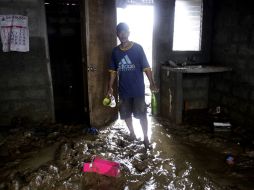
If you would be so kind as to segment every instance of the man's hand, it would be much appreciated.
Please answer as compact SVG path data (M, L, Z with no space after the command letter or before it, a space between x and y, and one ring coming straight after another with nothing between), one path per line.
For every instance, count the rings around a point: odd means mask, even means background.
M155 92L155 93L159 92L159 90L155 84L150 84L150 88L151 92Z
M109 98L112 94L113 96L113 88L111 87L109 87L107 94L107 95Z
M159 90L156 85L153 78L151 69L149 68L145 70L145 72L147 76L150 83L150 88L151 92L158 92Z

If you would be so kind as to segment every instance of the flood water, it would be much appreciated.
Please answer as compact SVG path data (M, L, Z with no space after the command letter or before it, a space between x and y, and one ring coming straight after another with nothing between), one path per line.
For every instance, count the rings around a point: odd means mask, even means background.
M243 159L244 157L240 156L242 149L237 145L231 145L219 138L214 138L208 141L207 135L201 135L189 130L183 130L184 126L175 126L169 122L161 119L149 117L149 136L151 143L151 150L145 151L142 141L141 127L137 121L134 122L135 132L138 139L133 141L129 140L128 135L128 131L124 123L119 120L111 125L99 130L99 135L86 134L83 125L61 125L43 126L44 130L40 127L27 129L23 128L9 133L7 138L1 138L0 157L1 155L0 184L0 189L20 189L24 190L37 189L48 189L121 190L152 190L156 189L161 190L167 189L171 190L208 189L254 189L253 180L253 158ZM109 160L119 162L121 166L120 171L120 176L115 178L101 175L94 173L82 173L82 167L85 162L90 162L93 154ZM230 165L225 162L225 151L232 151L238 158L238 163ZM248 162L250 166L243 165Z

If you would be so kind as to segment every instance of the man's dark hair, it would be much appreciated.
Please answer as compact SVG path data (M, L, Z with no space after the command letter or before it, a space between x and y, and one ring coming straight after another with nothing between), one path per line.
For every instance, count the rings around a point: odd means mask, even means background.
M123 23L119 23L116 28L116 32L118 33L122 31L129 31L129 26L125 23L121 22Z

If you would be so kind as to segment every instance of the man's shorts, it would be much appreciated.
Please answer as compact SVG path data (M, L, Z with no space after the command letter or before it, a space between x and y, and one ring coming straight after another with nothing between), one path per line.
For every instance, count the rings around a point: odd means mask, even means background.
M145 97L136 97L134 98L126 98L120 99L120 117L121 119L125 119L129 118L133 115L135 118L140 119L146 117L147 113L147 107L145 101Z

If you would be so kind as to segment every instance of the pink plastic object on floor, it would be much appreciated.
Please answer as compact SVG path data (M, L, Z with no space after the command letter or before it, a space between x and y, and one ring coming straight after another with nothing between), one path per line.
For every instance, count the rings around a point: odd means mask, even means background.
M106 160L96 156L97 157L94 157L91 163L84 163L83 170L83 172L93 172L104 175L108 176L117 177L120 173L120 164L116 162Z

